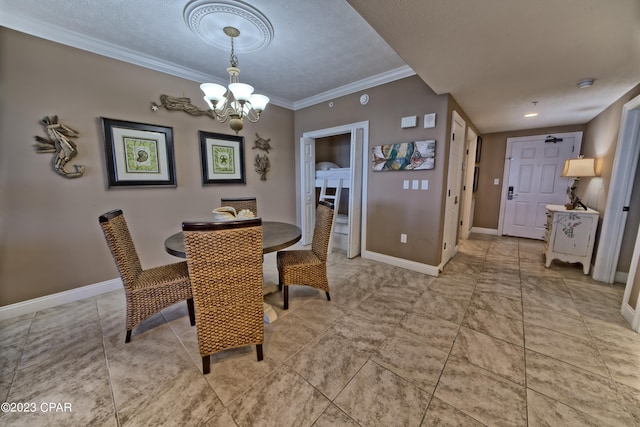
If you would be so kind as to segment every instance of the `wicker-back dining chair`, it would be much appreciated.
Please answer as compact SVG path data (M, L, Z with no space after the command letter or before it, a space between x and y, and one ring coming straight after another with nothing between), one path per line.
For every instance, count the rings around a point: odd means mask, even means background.
M288 285L307 285L325 291L327 299L330 301L329 285L327 275L326 264L334 212L334 205L326 201L320 201L316 210L316 221L310 250L290 250L277 252L277 267L279 275L279 288L284 287L283 295L284 303L284 309L288 310L289 294Z
M241 210L246 209L250 211L258 218L257 201L256 197L243 197L241 198L221 198L221 206L229 206L233 207L236 211L238 214Z
M210 355L219 351L249 345L256 345L258 362L263 359L262 346L264 339L263 273L262 256L262 219L256 218L242 220L214 222L184 222L182 226L188 267L192 285L196 317L196 330L203 367L203 374L210 373Z
M151 268L144 270L140 261L123 214L122 210L117 209L99 216L99 222L117 267L124 286L126 299L126 343L130 342L133 328L148 317L169 306L186 299L192 327L195 321L191 287L186 262L180 262Z

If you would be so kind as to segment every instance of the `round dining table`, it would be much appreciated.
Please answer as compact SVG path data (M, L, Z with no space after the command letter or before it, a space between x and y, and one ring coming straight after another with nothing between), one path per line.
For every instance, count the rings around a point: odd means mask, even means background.
M277 251L288 247L296 243L301 240L301 229L294 224L272 221L262 221L263 235L263 254ZM183 232L181 231L168 237L165 241L165 249L169 254L186 259L186 254L184 244ZM277 315L273 307L265 302L264 304L264 319L266 323L271 323L277 319ZM263 288L263 294L275 292L279 289L277 284L265 284Z
M294 224L272 221L262 221L263 235L263 253L268 253L280 250L288 247L298 242L301 238L301 229ZM182 258L186 258L183 235L182 231L169 236L165 241L165 250L170 254Z

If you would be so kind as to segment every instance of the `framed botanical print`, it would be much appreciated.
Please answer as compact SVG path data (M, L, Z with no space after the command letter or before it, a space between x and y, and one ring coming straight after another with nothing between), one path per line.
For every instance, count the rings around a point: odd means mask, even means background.
M238 183L245 184L244 137L199 131L201 158L202 177L203 185L215 184Z
M169 127L103 118L101 119L105 140L105 154L108 184L109 188L116 187L149 186L154 187L159 186L176 187L173 133L173 129Z

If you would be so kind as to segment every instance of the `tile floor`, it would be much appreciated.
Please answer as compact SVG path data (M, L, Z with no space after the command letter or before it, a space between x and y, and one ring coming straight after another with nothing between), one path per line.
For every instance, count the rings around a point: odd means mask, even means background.
M543 265L541 242L472 234L440 276L436 278L360 258L349 260L339 253L331 254L329 269L332 301L328 303L320 291L296 286L291 292L291 308L287 313L277 308L279 320L266 326L265 360L257 363L254 346L223 352L212 357L212 373L203 377L194 327L189 326L185 303L172 306L135 329L131 344L124 345L124 293L120 291L0 322L0 400L37 403L37 413L1 413L0 425L141 426L467 426L495 425L516 426L640 426L640 336L631 331L618 312L624 288L620 285L609 286L589 280L577 266L555 263L547 270ZM266 258L265 277L275 279L274 259ZM266 297L281 308L280 293ZM49 402L64 404L60 407L43 406ZM71 412L65 412L64 403L71 404Z

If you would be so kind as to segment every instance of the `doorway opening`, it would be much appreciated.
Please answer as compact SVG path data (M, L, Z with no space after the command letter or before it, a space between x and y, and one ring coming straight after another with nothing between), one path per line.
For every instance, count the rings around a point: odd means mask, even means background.
M313 131L304 132L300 140L300 187L301 191L299 203L301 215L302 245L311 244L315 222L315 211L317 200L317 186L322 185L325 178L329 181L332 173L331 168L320 168L329 177L316 177L316 145L333 142L336 137L348 139L348 156L344 155L343 158L348 158L349 164L337 165L340 170L336 170L342 180L344 186L348 186L348 199L342 204L341 213L347 213L345 246L348 258L352 258L360 254L366 240L366 185L367 168L362 168L365 163L368 144L368 121ZM319 151L326 152L326 146Z
M440 267L442 268L457 252L460 211L460 204L464 163L463 152L466 145L465 138L466 123L462 117L456 111L452 111L452 123L450 144L449 151L449 159L445 208L445 212L443 236L443 244Z

